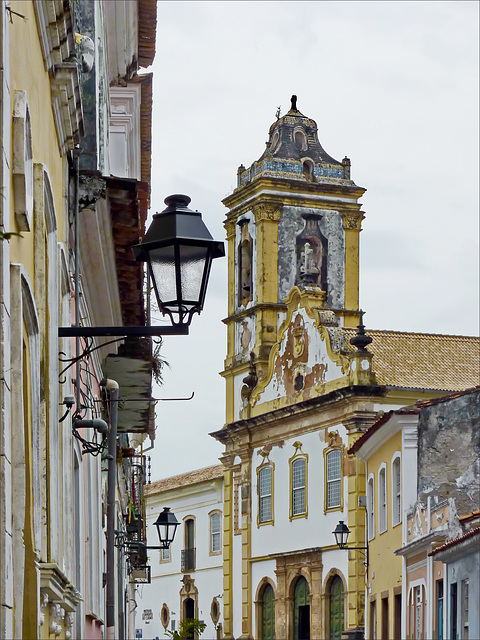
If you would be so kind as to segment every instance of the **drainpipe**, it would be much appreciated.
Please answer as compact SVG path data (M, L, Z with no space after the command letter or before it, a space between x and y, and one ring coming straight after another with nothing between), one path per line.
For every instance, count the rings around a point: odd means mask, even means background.
M105 379L100 383L106 390L110 392L110 424L107 438L108 450L107 500L107 555L106 598L106 636L107 640L115 640L115 518L115 504L117 465L116 463L117 453L118 402L119 394L119 386L116 381L109 379Z

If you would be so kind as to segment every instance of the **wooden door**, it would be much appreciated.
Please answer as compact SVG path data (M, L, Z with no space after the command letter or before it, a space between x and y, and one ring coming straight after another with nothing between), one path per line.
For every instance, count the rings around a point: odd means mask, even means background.
M335 576L330 584L330 640L341 640L341 636L344 629L344 592L342 580L339 576Z

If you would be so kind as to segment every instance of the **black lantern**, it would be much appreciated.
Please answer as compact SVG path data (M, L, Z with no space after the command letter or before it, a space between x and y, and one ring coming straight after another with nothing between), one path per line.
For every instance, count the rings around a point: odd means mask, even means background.
M335 536L337 544L340 548L344 548L347 544L348 538L350 531L343 521L340 520L333 533Z
M159 515L154 524L157 528L159 538L161 546L161 548L168 549L173 541L175 536L176 530L179 524L174 513L171 512L169 507L164 507L163 511Z
M223 242L214 241L201 218L201 213L188 208L191 198L185 195L177 194L167 197L164 202L168 206L165 210L154 215L152 223L141 243L132 247L136 261L146 261L160 310L169 316L174 325L189 325L193 314L202 311L212 259L226 255Z

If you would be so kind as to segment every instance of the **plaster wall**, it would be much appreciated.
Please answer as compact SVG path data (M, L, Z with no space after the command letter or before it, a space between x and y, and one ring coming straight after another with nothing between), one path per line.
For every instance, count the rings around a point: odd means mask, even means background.
M51 103L50 79L45 69L33 6L32 2L21 2L17 0L10 3L11 9L25 16L26 20L19 18L14 20L9 28L10 52L10 60L15 61L10 67L10 87L12 99L12 107L16 90L26 91L30 111L33 155L34 162L45 164L50 174L53 197L57 216L58 239L64 239L65 227L66 198L64 193L65 159L61 157ZM33 248L31 244L33 237L32 232L22 232L23 238L13 237L11 241L12 262L22 261L33 280ZM12 197L11 207L10 230L18 231L14 215L14 201ZM28 252L26 247L31 247Z
M274 524L257 525L258 505L257 468L262 460L257 450L253 452L251 481L252 485L252 557L262 557L274 553L286 553L297 550L315 547L328 547L336 544L332 533L339 520L346 519L347 476L343 475L343 507L325 513L324 506L325 477L324 464L324 450L327 446L323 430L302 435L298 440L302 442L301 453L308 455L306 496L307 500L307 516L290 519L290 470L289 459L295 454L294 438L287 439L278 446L273 446L268 458L274 465L273 509L274 515ZM340 438L346 439L346 429L341 425L336 425L330 431L338 431Z
M425 502L428 496L437 496L441 499L449 497L454 498L458 515L464 515L477 509L480 502L480 390L470 394L461 396L423 408L420 415L418 426L418 486L419 498Z

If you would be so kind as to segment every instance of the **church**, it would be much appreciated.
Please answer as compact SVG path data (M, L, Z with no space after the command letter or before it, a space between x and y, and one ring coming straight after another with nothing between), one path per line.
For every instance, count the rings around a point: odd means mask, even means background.
M228 210L225 223L228 243L228 280L227 352L223 374L226 382L226 425L210 435L223 444L223 633L226 638L291 639L364 637L366 582L366 483L364 465L347 450L385 413L473 386L478 363L478 339L365 328L359 301L359 237L364 216L360 199L366 190L351 179L350 159L335 160L321 146L315 121L298 110L296 96L292 96L291 109L271 125L265 151L249 168L239 166L235 191L223 201ZM349 527L349 550L338 548L333 533L340 521ZM408 477L411 457L398 455L401 478Z

